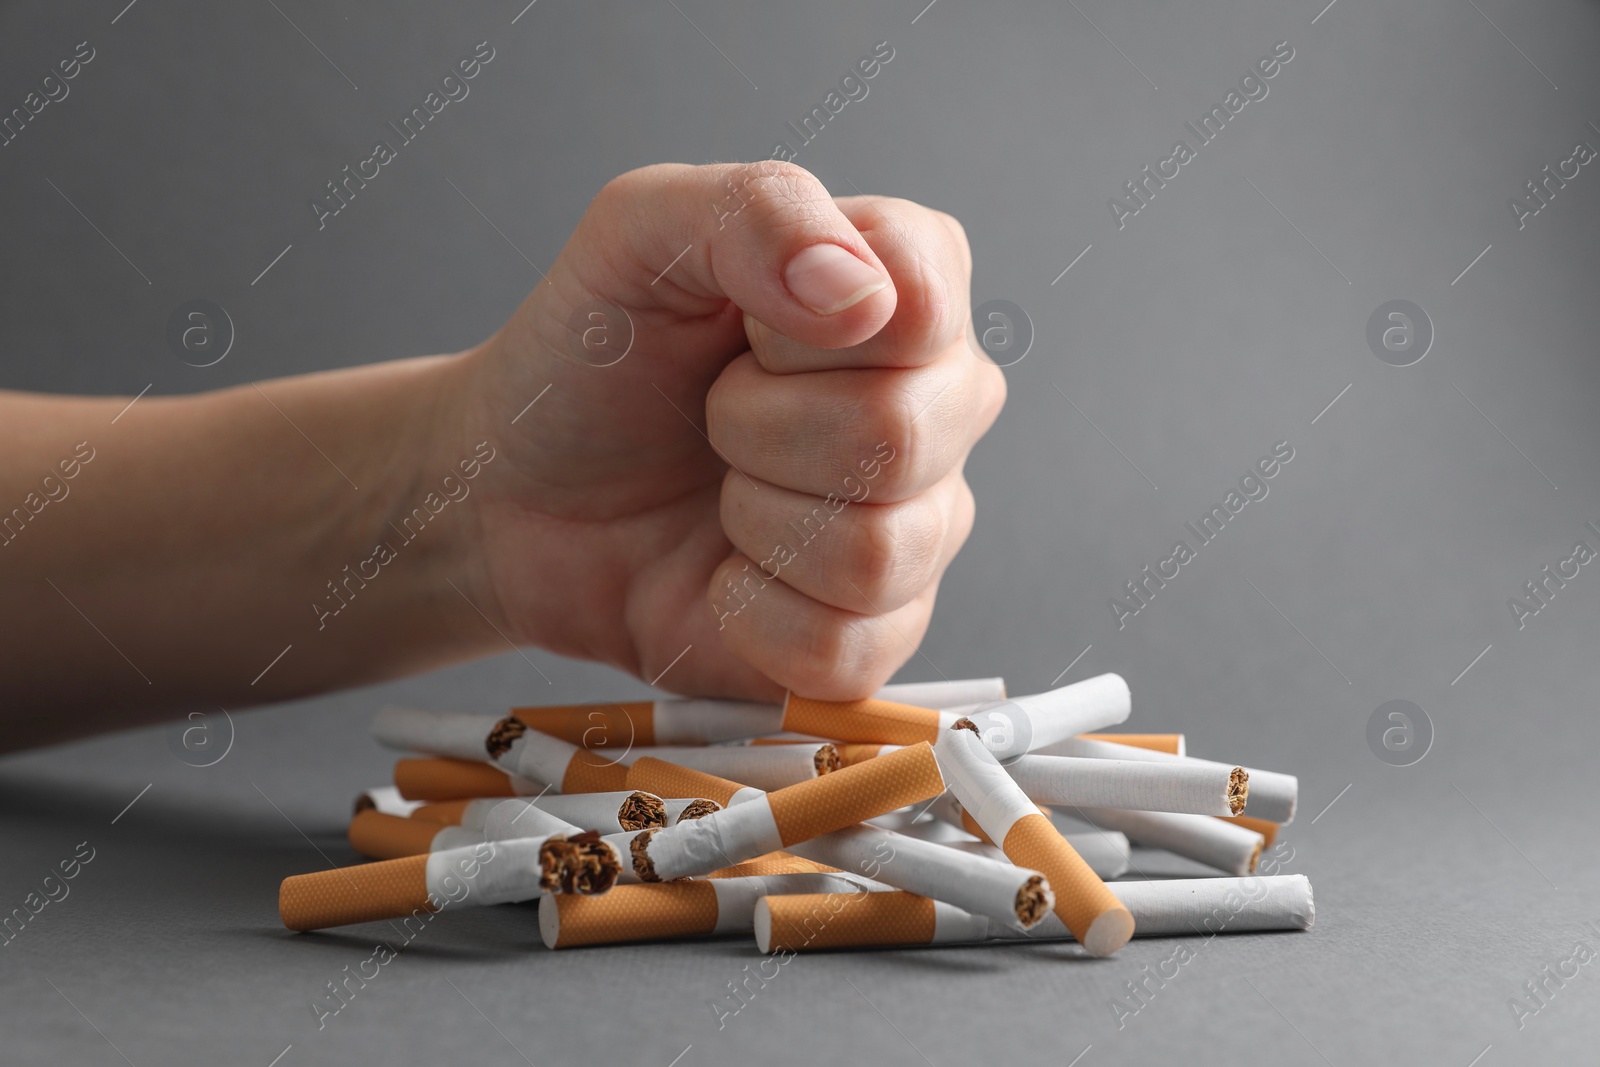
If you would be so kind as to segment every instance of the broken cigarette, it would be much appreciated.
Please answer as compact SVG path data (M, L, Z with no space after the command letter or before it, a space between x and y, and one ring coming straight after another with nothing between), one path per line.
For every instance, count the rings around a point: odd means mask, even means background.
M408 816L419 807L419 802L405 798L393 784L364 790L356 799L353 811L376 810L385 814Z
M1056 903L1049 881L1039 871L1016 866L1003 858L976 855L869 825L845 828L792 846L796 854L848 871L857 872L885 885L933 897L1005 924L1026 928L1040 922Z
M848 702L815 701L789 693L784 706L783 729L853 743L911 744L920 741L937 742L945 729L958 717L973 722L986 746L1001 760L1086 732L1125 721L1130 711L1129 689L1120 675L1106 674L1041 694L1012 698L980 709L955 713L877 699Z
M781 730L782 708L769 703L700 699L666 699L597 704L521 707L513 709L511 715L535 729L588 749L714 744L750 738ZM958 707L1005 698L1003 678L982 678L887 685L874 694L880 699L933 708Z
M1081 818L1095 826L1124 833L1134 844L1162 849L1236 876L1253 873L1265 844L1263 835L1241 827L1236 819L1218 819L1200 815L1123 809L1074 807L1062 809L1063 813Z
M1089 952L1098 956L1108 956L1121 948L1134 933L1133 917L1007 773L980 737L976 726L964 719L941 735L938 750L939 762L957 799L1016 866L1040 870L1048 879L1056 895L1055 912ZM886 757L857 766L868 769Z
M944 782L931 747L923 743L811 780L786 787L690 822L663 829L643 831L632 840L633 868L642 881L667 881L702 874L813 838L904 806L928 800L944 791Z
M641 790L563 795L549 793L536 798L483 798L426 805L418 809L413 818L456 823L469 829L483 830L492 812L501 809L508 812L518 812L530 807L550 815L577 831L594 830L603 834L668 825L667 808L661 797Z
M1079 737L1064 740L1050 746L1043 754L1105 759L1134 760L1169 766L1187 766L1228 767L1232 765L1102 740ZM1298 780L1294 775L1243 767L1249 778L1249 813L1252 817L1282 824L1292 822L1297 804Z
M901 892L770 896L757 903L753 917L756 945L764 952L1012 941L1065 940L1072 935L1053 915L1027 932L1009 928L943 903ZM1133 916L1140 936L1172 936L1310 929L1315 913L1312 886L1304 874L1264 877L1191 879L1117 883L1110 887Z
M813 779L839 769L841 764L834 745L813 740L808 745L685 747L638 747L622 756L622 762L630 764L644 758L654 758L717 776L759 789L770 791Z
M471 907L529 900L545 892L601 893L612 887L622 861L595 833L569 837L561 835L494 842L288 877L280 887L280 915L287 928L301 931Z
M484 841L482 833L458 826L444 825L430 821L386 814L374 809L358 811L349 824L348 841L356 853L374 859L385 860L474 845Z
M651 757L641 757L628 768L626 782L630 788L642 789L664 798L702 798L721 807L726 807L763 796L763 791L717 776ZM711 809L698 810L696 817L709 813Z
M751 932L756 904L764 897L795 893L829 893L856 896L871 891L865 883L842 874L795 873L705 880L688 879L670 883L620 886L602 896L556 896L542 902L539 911L540 933L547 948L562 949L589 945L715 936Z
M1236 816L1245 810L1251 783L1244 769L1223 764L1100 759L1049 755L1021 755L1006 765L1006 770L1028 796L1041 803L1189 813L1218 816Z
M1086 740L1095 740L1148 749L1178 756L1186 756L1186 739L1183 733L1162 734L1088 733L1079 735Z
M1109 881L1126 873L1131 864L1130 845L1126 835L1113 831L1093 829L1080 833L1062 833L1065 840L1101 879ZM928 811L946 824L957 827L978 840L939 840L940 845L1003 861L1005 855L992 841L952 793L948 792L928 807ZM906 886L899 886L924 895L939 896ZM1050 810L1040 807L1039 812L1048 818ZM961 905L970 911L979 910Z
M547 788L543 784L511 776L488 763L439 758L407 758L396 761L393 782L400 795L407 800L422 801L443 801L467 798L535 795Z

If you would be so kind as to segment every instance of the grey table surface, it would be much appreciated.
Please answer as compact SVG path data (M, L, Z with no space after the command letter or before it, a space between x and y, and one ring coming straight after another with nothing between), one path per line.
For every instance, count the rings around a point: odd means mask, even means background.
M93 849L69 890L0 944L0 1061L50 1063L618 1063L663 1067L742 1062L1323 1063L1501 1064L1593 1060L1600 982L1577 946L1600 946L1594 821L1598 592L1589 566L1521 620L1507 604L1582 541L1599 548L1594 293L1600 259L1600 173L1572 161L1576 142L1600 147L1600 10L1593 2L1233 0L1195 4L880 2L758 7L702 0L663 4L207 4L119 1L0 9L0 103L9 110L84 39L96 57L0 154L0 356L7 388L106 393L176 393L471 344L496 327L551 260L595 188L644 162L763 159L878 41L895 51L869 88L796 153L832 189L912 197L961 217L975 247L974 301L1011 300L1031 320L1033 347L1010 368L1010 407L968 465L981 516L905 679L1005 674L1015 692L1116 669L1133 685L1134 728L1186 730L1195 752L1298 773L1303 797L1284 867L1314 880L1318 920L1310 933L1217 937L1130 1015L1113 1007L1176 943L1140 940L1105 962L1063 945L835 954L795 959L732 1016L714 1007L758 957L748 940L546 952L531 907L442 917L320 1028L312 1003L387 936L380 926L292 936L275 917L280 878L353 859L341 836L354 792L387 779L391 758L365 737L366 717L384 702L499 712L511 703L633 697L640 683L536 650L210 723L232 746L213 767L187 766L156 727L0 760L0 911L21 906L61 861ZM306 202L480 40L497 50L472 92L320 232ZM1119 620L1108 604L1280 441L1295 458L1136 615ZM1294 58L1134 215L1108 206L1281 41ZM208 369L179 363L163 341L168 314L192 297L221 303L238 329L229 357ZM1423 759L1395 767L1368 740L1368 720L1389 700L1410 700ZM1367 321L1393 299L1422 308L1411 348L1378 359ZM1536 206L1525 186L1547 167L1569 177ZM4 626L27 626L27 604L10 604ZM112 654L86 629L82 655Z

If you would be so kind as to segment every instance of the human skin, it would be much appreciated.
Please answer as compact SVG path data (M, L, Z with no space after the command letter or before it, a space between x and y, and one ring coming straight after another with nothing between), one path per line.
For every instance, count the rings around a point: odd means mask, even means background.
M215 707L278 701L403 675L524 645L613 665L677 693L769 699L790 688L827 700L864 696L911 656L928 623L940 578L970 531L975 510L962 466L1004 403L1004 377L970 340L968 243L956 220L902 199L832 196L803 168L774 162L710 166L658 165L624 174L601 189L547 275L498 333L458 355L403 359L179 398L86 398L0 393L0 591L13 619L0 653L5 695L0 749L16 749Z

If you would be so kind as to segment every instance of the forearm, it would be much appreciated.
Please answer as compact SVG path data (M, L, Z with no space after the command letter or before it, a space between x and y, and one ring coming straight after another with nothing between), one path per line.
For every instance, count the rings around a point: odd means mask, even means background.
M0 443L7 456L0 479L0 590L10 618L0 656L11 722L0 748L23 746L141 722L188 707L235 707L381 679L489 651L499 639L468 600L478 586L471 499L486 465L469 443L457 357L405 361L276 381L187 398L106 399L0 396Z

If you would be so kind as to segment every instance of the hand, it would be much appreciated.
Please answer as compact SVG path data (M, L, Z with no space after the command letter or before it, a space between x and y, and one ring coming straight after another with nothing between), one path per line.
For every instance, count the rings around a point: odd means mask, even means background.
M1004 404L1004 376L969 343L970 249L954 218L906 201L872 197L832 198L814 176L791 164L657 166L626 173L601 190L547 276L498 334L454 364L466 409L461 449L487 437L504 458L487 466L471 501L480 552L471 597L512 639L609 663L680 692L771 699L787 687L835 700L866 695L909 657L926 629L941 576L970 532L975 509L962 464Z

